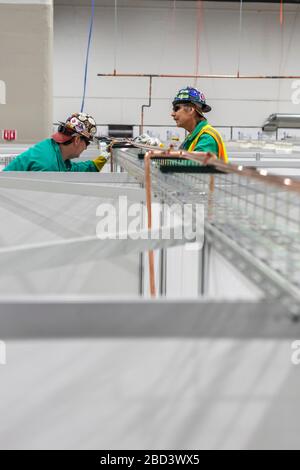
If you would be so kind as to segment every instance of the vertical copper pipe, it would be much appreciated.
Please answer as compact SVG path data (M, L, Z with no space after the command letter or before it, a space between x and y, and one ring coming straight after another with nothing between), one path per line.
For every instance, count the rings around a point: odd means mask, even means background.
M151 297L155 298L156 296L155 276L154 267L154 255L153 250L150 250L148 253L149 266L150 282L150 291Z
M143 132L144 126L144 108L149 107L151 107L152 101L152 75L149 75L149 93L148 104L146 105L142 105L141 112L141 119L140 134L144 133Z
M151 151L146 153L144 158L145 178L146 200L147 211L148 221L148 229L151 230L152 226L152 219L151 196L151 172L150 161L152 153ZM149 266L150 296L155 298L156 294L155 278L154 263L154 254L152 250L148 252Z
M117 144L117 140L113 139L109 145L108 147L108 151L111 153L110 162L110 168L111 172L114 172L114 160L113 151L114 147L113 147L116 142Z
M283 0L280 0L280 24L282 27L283 23Z

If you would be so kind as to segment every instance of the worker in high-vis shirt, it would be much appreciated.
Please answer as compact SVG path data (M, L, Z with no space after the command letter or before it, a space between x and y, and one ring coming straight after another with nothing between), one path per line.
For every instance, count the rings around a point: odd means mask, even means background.
M228 162L228 158L224 142L219 132L208 124L207 120L203 114L211 111L211 107L206 102L204 94L195 88L187 87L179 91L173 101L173 110L171 115L176 122L177 126L183 128L189 132L186 138L180 148L192 152L209 152L213 153L221 160L226 163Z
M79 162L73 162L72 160L78 157L89 145L93 140L96 133L96 124L94 119L89 115L85 113L73 113L65 122L61 122L56 133L51 136L51 138L41 141L15 158L3 171L33 171L56 172L96 172L100 171L108 159L109 153L105 152L94 160Z

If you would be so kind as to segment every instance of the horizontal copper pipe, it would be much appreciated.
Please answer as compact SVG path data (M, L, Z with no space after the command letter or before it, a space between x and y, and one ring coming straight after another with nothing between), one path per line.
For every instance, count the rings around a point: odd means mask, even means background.
M166 78L185 78L196 79L200 78L233 79L300 79L300 75L251 75L231 74L226 75L222 74L203 74L199 75L187 74L154 74L122 73L118 73L115 71L114 73L102 74L97 74L97 76L104 77L131 77Z
M151 107L152 91L152 78L175 78L198 79L202 78L219 79L294 79L300 79L300 75L291 76L279 75L242 75L238 72L235 74L221 75L223 74L203 74L199 75L189 74L158 74L124 73L118 73L115 69L113 73L103 74L97 74L97 76L102 77L143 77L150 78L150 88L148 97L149 101L148 105L142 105L141 118L140 132L142 135L144 124L144 107Z

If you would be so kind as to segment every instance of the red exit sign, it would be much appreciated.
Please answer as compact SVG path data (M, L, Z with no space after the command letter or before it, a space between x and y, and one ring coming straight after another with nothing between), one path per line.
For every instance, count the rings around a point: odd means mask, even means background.
M4 130L3 131L3 140L9 141L13 141L16 140L17 136L17 131L14 129L6 129Z

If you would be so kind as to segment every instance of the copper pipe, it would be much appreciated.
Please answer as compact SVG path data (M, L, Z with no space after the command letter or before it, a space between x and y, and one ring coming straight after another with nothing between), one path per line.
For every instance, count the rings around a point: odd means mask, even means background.
M108 150L111 154L110 161L110 170L112 174L114 171L114 163L113 146L115 142L116 144L117 140L112 140L109 146L108 145Z
M282 28L283 22L283 0L280 0L280 24Z
M141 112L141 119L140 134L143 134L144 124L144 108L147 107L151 107L152 99L152 77L153 76L149 75L150 80L149 83L149 92L148 105L142 105Z
M113 157L113 149L111 149L110 165L110 170L112 174L114 172Z
M277 75L240 75L239 69L237 74L222 75L223 74L202 74L198 75L184 74L148 74L126 73L117 73L115 69L113 73L103 74L97 74L97 76L102 77L148 77L150 80L149 90L148 105L142 105L141 117L140 134L144 133L143 132L144 124L144 107L151 107L152 93L152 78L183 78L194 79L207 78L211 79L216 78L221 79L294 79L300 79L300 75L291 76Z
M152 201L151 192L151 170L150 165L151 151L147 152L144 158L145 176L146 200L147 212L148 226L148 230L152 230L152 214L151 199ZM155 275L154 264L154 254L152 250L148 252L149 267L149 271L150 293L151 297L156 297Z
M188 74L149 74L127 73L117 73L115 70L114 73L104 74L97 74L97 76L102 77L141 77L164 78L187 78L194 79L207 78L214 79L212 78L221 79L300 79L300 75L242 75L238 72L237 74L226 74L228 75L220 74L202 74L198 75Z

